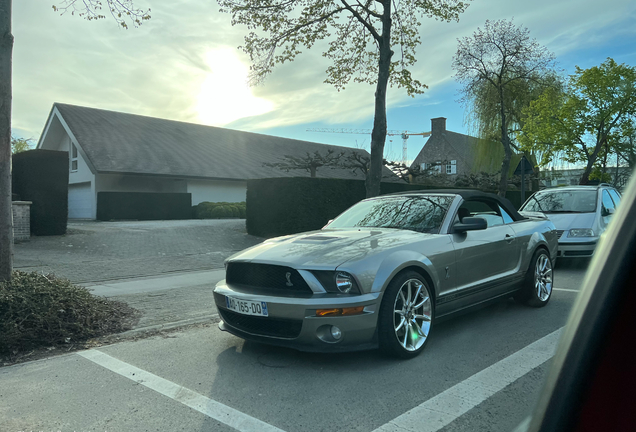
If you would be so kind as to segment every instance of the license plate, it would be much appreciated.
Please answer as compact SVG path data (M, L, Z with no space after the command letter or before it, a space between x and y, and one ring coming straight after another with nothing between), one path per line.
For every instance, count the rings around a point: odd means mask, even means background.
M266 302L262 302L243 300L237 299L230 297L226 297L226 305L227 309L231 310L238 313L247 315L264 316L268 316L268 310Z

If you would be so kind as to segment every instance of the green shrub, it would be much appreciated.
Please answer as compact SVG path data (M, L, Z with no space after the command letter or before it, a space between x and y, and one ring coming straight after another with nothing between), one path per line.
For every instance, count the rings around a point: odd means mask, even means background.
M244 219L246 214L246 203L244 202L237 203L219 202L202 202L197 205L192 207L193 209L193 217L199 219L212 219L235 218L240 218Z
M15 271L11 281L0 283L0 354L13 354L34 348L80 342L90 338L129 330L138 320L139 312L123 303L92 295L88 289L74 285L70 281L50 275Z

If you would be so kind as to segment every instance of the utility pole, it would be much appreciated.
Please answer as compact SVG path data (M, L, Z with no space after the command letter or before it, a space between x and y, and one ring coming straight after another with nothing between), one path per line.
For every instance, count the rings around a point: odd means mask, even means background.
M12 271L13 255L12 197L11 184L11 113L12 91L12 59L13 37L11 33L11 12L12 0L0 0L0 282L10 280Z

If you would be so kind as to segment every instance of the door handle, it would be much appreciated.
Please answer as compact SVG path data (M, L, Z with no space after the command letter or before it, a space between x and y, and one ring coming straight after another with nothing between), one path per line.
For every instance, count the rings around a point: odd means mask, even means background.
M508 234L506 234L505 237L505 241L508 243L510 243L515 240L515 237Z

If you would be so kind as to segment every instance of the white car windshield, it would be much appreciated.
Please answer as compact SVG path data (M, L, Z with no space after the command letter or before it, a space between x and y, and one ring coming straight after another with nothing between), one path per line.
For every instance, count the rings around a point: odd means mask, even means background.
M430 233L438 233L447 210L455 197L447 195L433 195L429 196L393 196L363 201L355 205L340 215L327 228L342 228L365 227L388 228L404 229Z
M521 210L524 211L533 211L547 213L591 213L596 211L597 203L597 190L563 190L561 191L547 191L538 193L531 197Z

